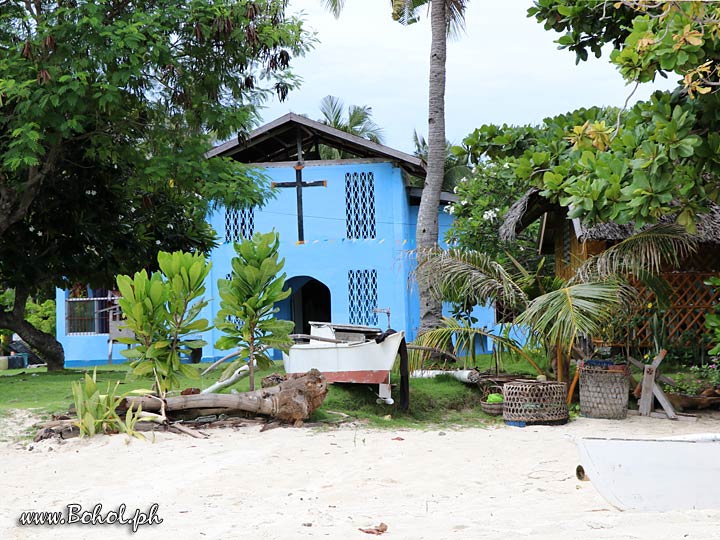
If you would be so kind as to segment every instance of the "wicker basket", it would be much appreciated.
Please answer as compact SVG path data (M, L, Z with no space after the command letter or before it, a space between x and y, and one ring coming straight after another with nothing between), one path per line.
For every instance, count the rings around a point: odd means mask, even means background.
M505 384L503 391L504 397L503 420L508 424L521 426L542 424L551 425L567 423L569 417L566 399L567 392L565 383L524 380Z
M629 381L625 371L614 371L583 366L580 368L579 385L580 412L582 416L591 418L610 419L623 419L627 418L629 391Z
M483 389L483 395L481 399L480 406L484 413L493 416L498 416L503 414L504 402L490 403L486 401L489 394L492 393L498 393L503 394L503 387L496 385L488 386Z
M484 401L480 401L480 406L484 413L493 416L498 416L503 414L504 404L503 402L495 403L489 403Z

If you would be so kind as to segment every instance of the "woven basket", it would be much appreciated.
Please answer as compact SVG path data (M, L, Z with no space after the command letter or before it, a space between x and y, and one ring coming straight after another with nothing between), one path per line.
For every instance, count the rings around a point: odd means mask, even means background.
M489 403L484 401L480 401L480 406L484 413L493 416L498 416L503 414L504 402L494 403Z
M503 388L504 399L503 420L511 425L563 424L568 421L569 415L566 400L567 391L565 383L526 380L506 383Z
M610 419L623 419L627 418L629 391L629 381L625 372L583 367L580 372L579 383L580 412L582 416L591 418Z
M498 393L503 394L503 387L496 385L492 385L490 386L486 386L483 390L483 395L480 404L482 410L487 414L493 416L498 416L503 414L504 402L492 403L486 402L487 398L490 393Z

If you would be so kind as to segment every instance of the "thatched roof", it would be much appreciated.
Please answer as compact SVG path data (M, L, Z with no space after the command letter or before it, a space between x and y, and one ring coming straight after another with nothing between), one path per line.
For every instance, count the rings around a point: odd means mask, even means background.
M531 188L519 199L510 207L499 229L499 236L502 242L511 242L515 240L517 234L526 228L545 213L559 210L559 206L551 202L540 194L540 190L536 188Z
M518 233L546 213L564 213L565 209L542 196L538 188L531 188L511 206L499 231L500 239L505 242L513 241ZM572 219L576 234L579 241L594 240L617 241L627 238L636 232L633 224L601 223L588 227L576 219ZM696 236L701 243L720 244L720 206L711 202L709 212L699 215L696 224L697 229ZM659 221L664 222L671 222L675 218L671 216L665 216Z

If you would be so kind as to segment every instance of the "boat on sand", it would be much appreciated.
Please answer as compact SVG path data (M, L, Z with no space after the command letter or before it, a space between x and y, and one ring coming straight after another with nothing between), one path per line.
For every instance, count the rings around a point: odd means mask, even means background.
M596 490L611 504L621 510L666 511L702 509L720 509L720 459L720 433L703 433L699 434L654 439L586 437L575 439L580 455L580 463L576 471L579 479L591 481Z

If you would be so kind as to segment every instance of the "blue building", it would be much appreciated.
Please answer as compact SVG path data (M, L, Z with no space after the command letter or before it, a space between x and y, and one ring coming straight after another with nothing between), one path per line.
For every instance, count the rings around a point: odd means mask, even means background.
M263 169L277 189L277 196L263 207L244 210L222 209L207 217L223 243L211 253L212 269L208 280L206 297L211 300L204 316L212 321L219 307L217 280L228 276L234 254L233 243L250 236L256 231L266 232L275 229L280 235L280 250L292 295L278 306L280 318L295 321L295 333L309 333L308 321L327 321L383 327L387 326L387 316L375 309L390 310L390 325L414 339L419 325L419 307L417 291L410 279L413 262L407 251L415 248L415 230L421 189L410 187L409 177L424 178L424 163L414 156L369 141L291 113L255 130L246 140L225 143L212 150L208 157L227 156ZM57 290L58 339L64 347L67 367L102 363L123 361L118 344L109 348L108 339L114 325L105 309L109 304L106 290L88 291L89 298L71 298L69 291ZM202 337L208 342L202 353L204 362L219 358L227 353L213 348L220 335L214 329ZM452 217L438 208L438 215L441 239L451 224ZM480 326L493 327L493 309L480 310ZM339 151L340 159L319 159L329 148ZM454 200L453 194L443 193L443 205Z

